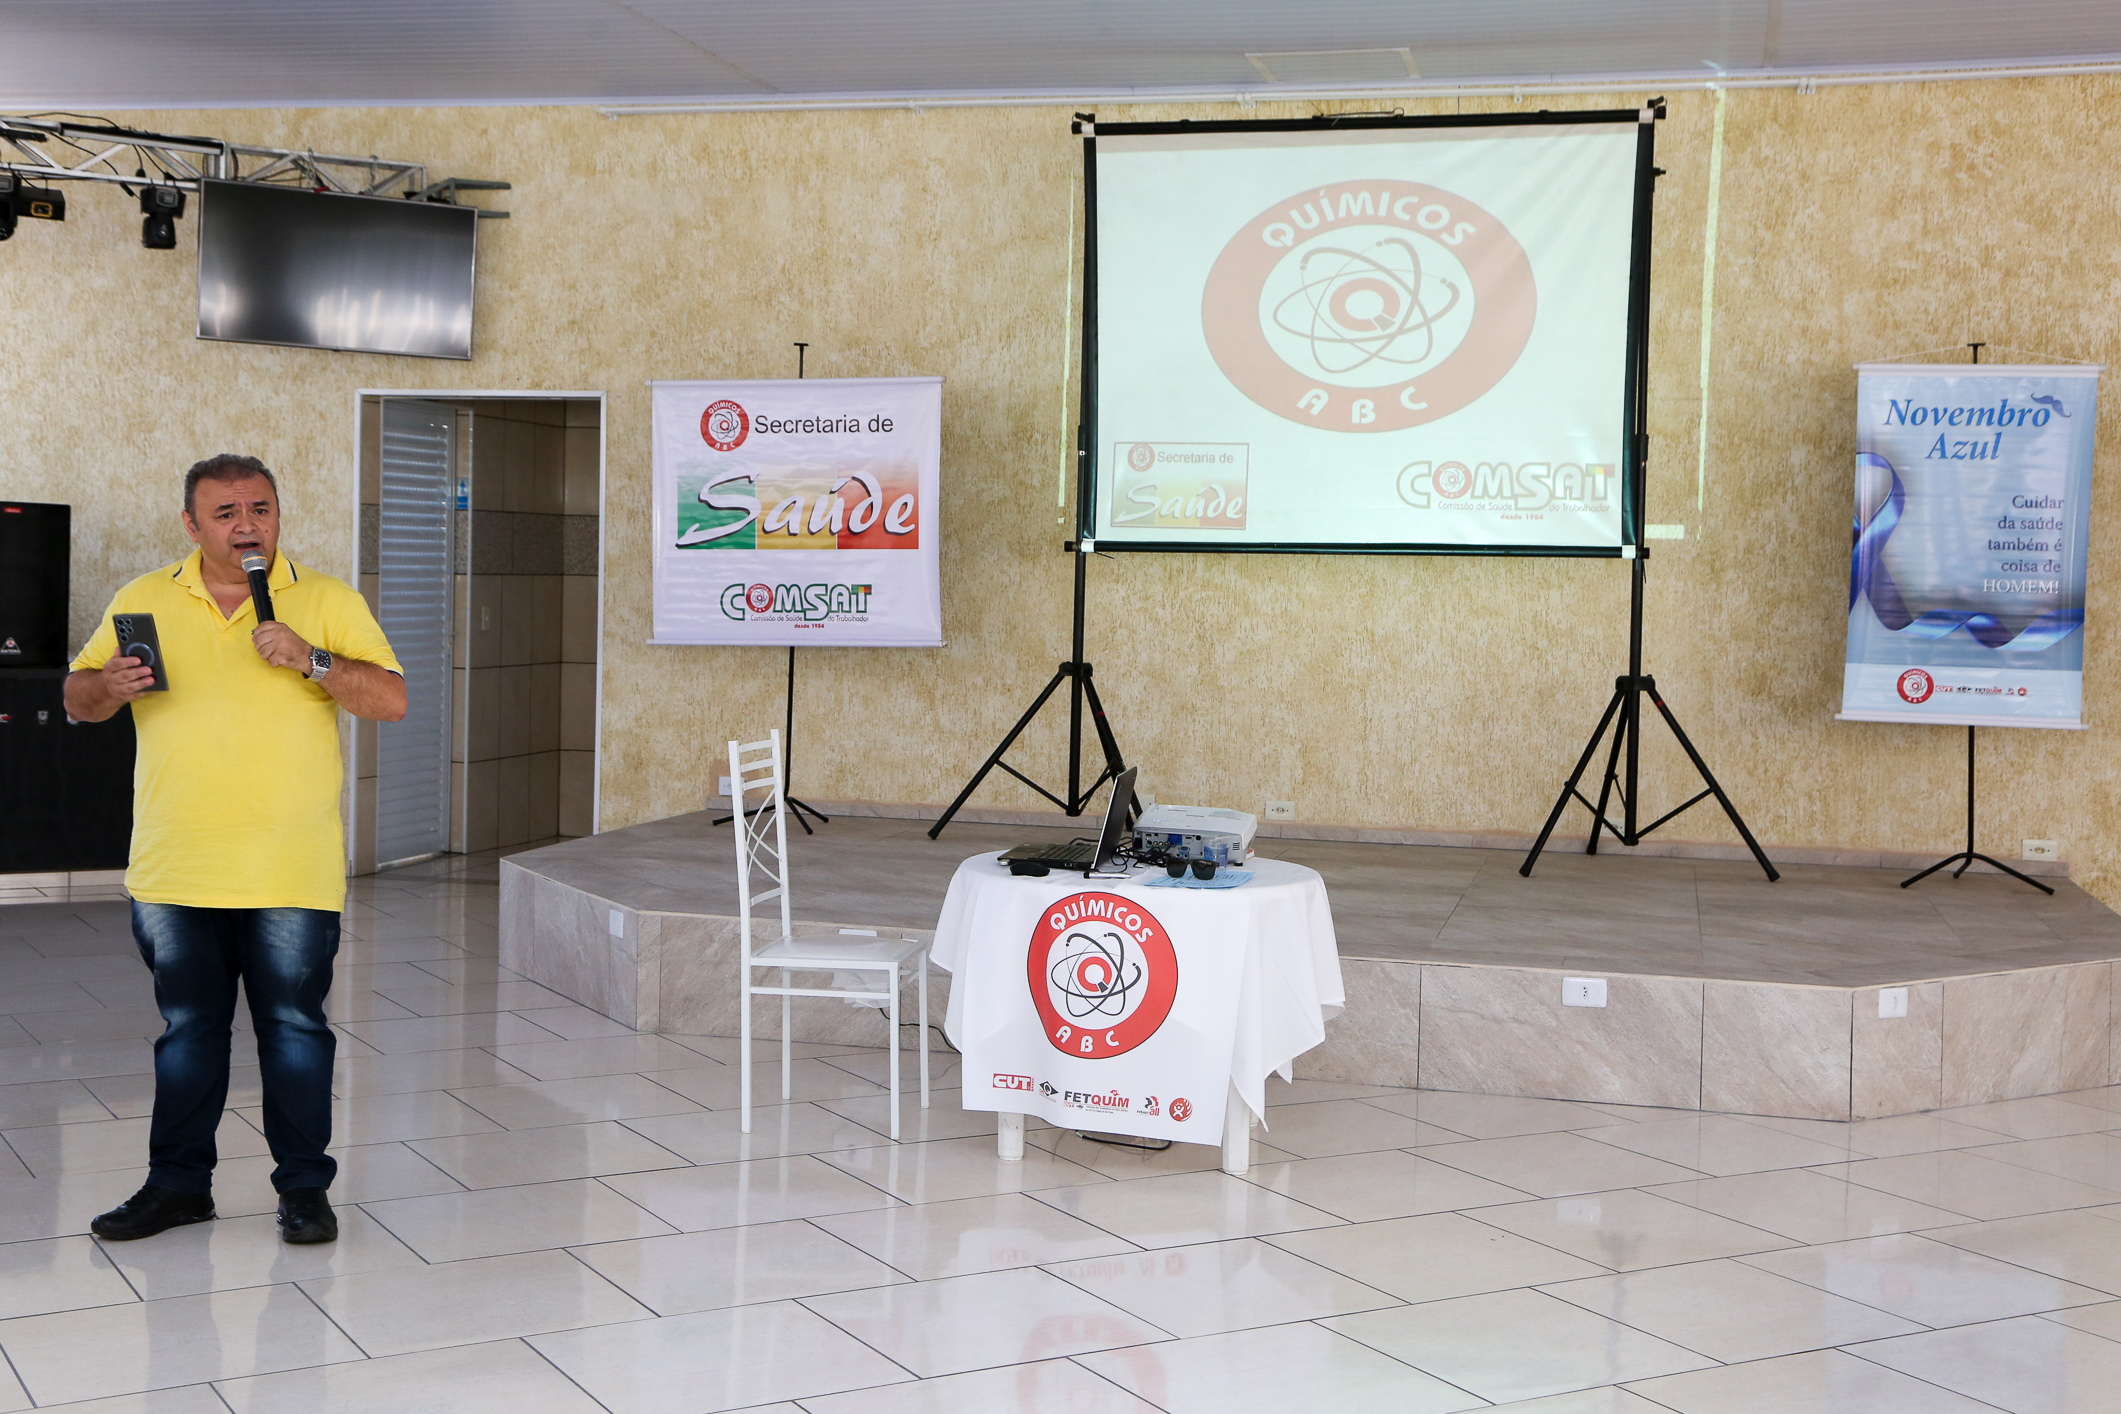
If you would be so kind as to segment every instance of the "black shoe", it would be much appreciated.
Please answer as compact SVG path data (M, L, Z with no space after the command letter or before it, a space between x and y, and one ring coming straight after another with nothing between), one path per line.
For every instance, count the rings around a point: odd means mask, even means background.
M315 1244L335 1241L338 1235L337 1219L322 1187L289 1189L280 1196L278 1219L282 1240L291 1244Z
M96 1236L109 1241L129 1241L153 1236L174 1227L212 1220L217 1217L211 1193L185 1193L148 1183L119 1206L94 1218L89 1226Z

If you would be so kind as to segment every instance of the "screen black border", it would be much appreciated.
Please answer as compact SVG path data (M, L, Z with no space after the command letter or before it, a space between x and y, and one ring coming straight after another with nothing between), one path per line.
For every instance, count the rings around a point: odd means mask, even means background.
M1079 115L1084 165L1084 253L1082 374L1077 450L1080 472L1076 533L1080 542L1102 552L1473 556L1480 557L1633 558L1642 542L1647 446L1644 392L1647 380L1651 230L1655 178L1655 124L1664 114L1660 103L1620 109L1456 115L1329 115L1313 119L1230 120L1100 124L1087 115ZM1472 546L1418 542L1367 544L1288 542L1244 544L1098 539L1094 525L1098 469L1097 380L1097 223L1096 140L1098 136L1179 135L1419 128L1560 126L1627 123L1638 124L1627 324L1624 352L1621 544L1613 546L1519 545Z

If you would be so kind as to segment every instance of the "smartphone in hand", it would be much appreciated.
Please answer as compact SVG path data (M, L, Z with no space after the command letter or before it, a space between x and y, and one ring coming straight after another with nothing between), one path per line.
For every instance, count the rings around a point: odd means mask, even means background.
M169 687L166 670L161 657L158 634L152 613L114 614L113 621L119 646L116 656L134 657L154 672L151 686L145 690L156 692L167 691Z

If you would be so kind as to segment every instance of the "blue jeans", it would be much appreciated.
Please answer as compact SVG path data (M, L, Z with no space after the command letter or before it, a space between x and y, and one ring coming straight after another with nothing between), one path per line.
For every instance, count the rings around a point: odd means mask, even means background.
M131 905L135 941L153 976L156 1001L167 1027L154 1045L156 1082L147 1183L187 1193L209 1193L217 1155L215 1132L224 1111L229 1080L231 1036L239 979L249 1002L262 1074L264 1132L276 1165L271 1177L276 1191L331 1185L337 1164L326 1152L331 1132L331 1086L336 1039L322 1012L340 936L339 914L304 908L215 909L134 901Z

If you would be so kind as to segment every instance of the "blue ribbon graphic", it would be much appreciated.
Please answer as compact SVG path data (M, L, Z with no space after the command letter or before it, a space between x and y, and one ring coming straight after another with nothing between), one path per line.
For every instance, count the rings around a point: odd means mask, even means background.
M1890 461L1873 453L1858 453L1858 471L1882 472L1889 482L1889 492L1867 524L1853 519L1849 601L1851 610L1859 597L1867 597L1880 623L1889 630L1927 639L1941 639L1961 627L1986 648L2034 651L2051 646L2082 627L2082 609L2058 609L2040 616L2015 635L1992 615L1982 612L1932 610L1914 615L1883 562L1884 545L1903 517L1906 491Z

